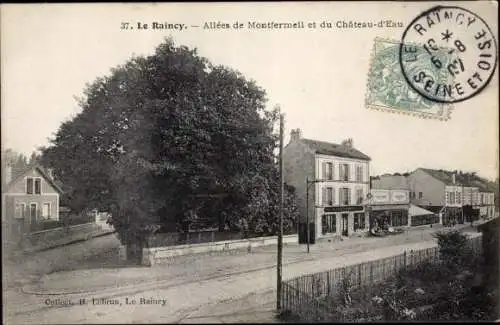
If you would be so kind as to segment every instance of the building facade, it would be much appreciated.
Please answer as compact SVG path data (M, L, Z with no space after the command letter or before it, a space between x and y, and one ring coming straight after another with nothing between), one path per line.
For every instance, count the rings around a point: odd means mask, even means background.
M369 167L370 157L354 148L350 139L338 144L302 138L300 129L292 130L290 141L284 149L284 160L285 182L295 187L301 219L299 223L305 225L309 222L310 233L316 238L338 235L349 236L355 233L368 230L369 226L366 197L369 192ZM299 241L301 236L299 230Z
M494 193L488 190L486 185L487 181L479 177L472 174L463 174L450 171L419 168L408 176L408 183L410 191L410 201L414 204L436 213L439 217L439 223L446 225L457 223L463 223L479 217L490 218L494 216Z
M370 191L370 225L371 227L375 226L375 221L379 227L382 219L388 226L395 227L399 227L410 226L409 209L410 205L409 196L409 191L405 189L378 189L372 188Z
M45 221L55 221L59 220L59 197L62 192L60 188L55 184L49 171L45 170L40 166L34 166L22 171L14 171L9 167L6 168L6 173L4 189L2 196L2 220L3 228L7 236L9 241L17 241L24 233L36 231L39 225Z

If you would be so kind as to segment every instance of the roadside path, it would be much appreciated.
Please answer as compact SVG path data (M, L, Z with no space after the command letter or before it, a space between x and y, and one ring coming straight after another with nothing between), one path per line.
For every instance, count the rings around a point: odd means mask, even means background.
M131 293L121 290L117 290L113 299L122 304L92 305L75 305L71 307L44 306L44 308L15 315L11 319L18 323L46 323L50 322L75 323L86 323L137 322L191 322L191 318L196 317L200 311L209 310L211 306L217 306L220 301L228 301L233 302L253 294L268 292L274 288L276 283L276 268L267 268L260 270L245 272L239 274L215 276L204 280L194 280L182 284L177 281L172 281L168 284L159 284L154 288L138 288L141 292ZM349 253L290 264L285 266L284 275L285 279L314 272L319 272L337 267L390 256L402 253L406 249L415 249L431 247L436 245L435 240L380 248L356 253ZM164 298L167 302L165 306L146 304L140 304L140 298L160 300ZM137 305L126 305L126 298L137 301ZM72 299L74 303L78 303L77 296L62 296L66 299ZM103 296L93 294L87 296L87 300L94 298L102 298ZM43 305L42 301L45 297L39 299L39 305Z

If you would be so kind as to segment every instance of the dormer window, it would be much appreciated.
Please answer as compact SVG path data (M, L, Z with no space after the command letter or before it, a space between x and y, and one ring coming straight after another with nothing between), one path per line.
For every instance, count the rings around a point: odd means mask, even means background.
M41 194L41 178L37 178L29 177L26 180L26 193L29 194Z

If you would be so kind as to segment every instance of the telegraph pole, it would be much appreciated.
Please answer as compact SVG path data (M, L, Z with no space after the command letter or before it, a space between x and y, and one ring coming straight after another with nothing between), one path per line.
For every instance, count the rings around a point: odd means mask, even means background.
M280 140L279 163L280 185L280 196L279 229L278 236L277 269L277 311L280 312L282 308L281 303L282 281L282 261L283 239L283 220L284 198L284 179L283 156L284 116L284 114L280 114Z
M310 251L310 239L309 212L309 187L310 183L308 175L306 178L306 228L307 248L307 253L311 252Z

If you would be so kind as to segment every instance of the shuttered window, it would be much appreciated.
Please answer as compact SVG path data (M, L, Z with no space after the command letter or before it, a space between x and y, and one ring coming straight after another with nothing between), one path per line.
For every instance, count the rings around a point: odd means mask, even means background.
M333 180L333 163L329 162L323 162L322 167L322 177L320 178L327 180Z
M351 201L350 192L349 188L341 188L340 191L339 195L340 197L340 205L349 205Z
M330 206L334 204L334 189L331 187L323 187L322 192L322 205L326 206Z
M26 193L29 194L33 194L34 186L34 179L32 178L27 178Z
M357 189L356 192L356 204L362 204L363 202L363 189Z

